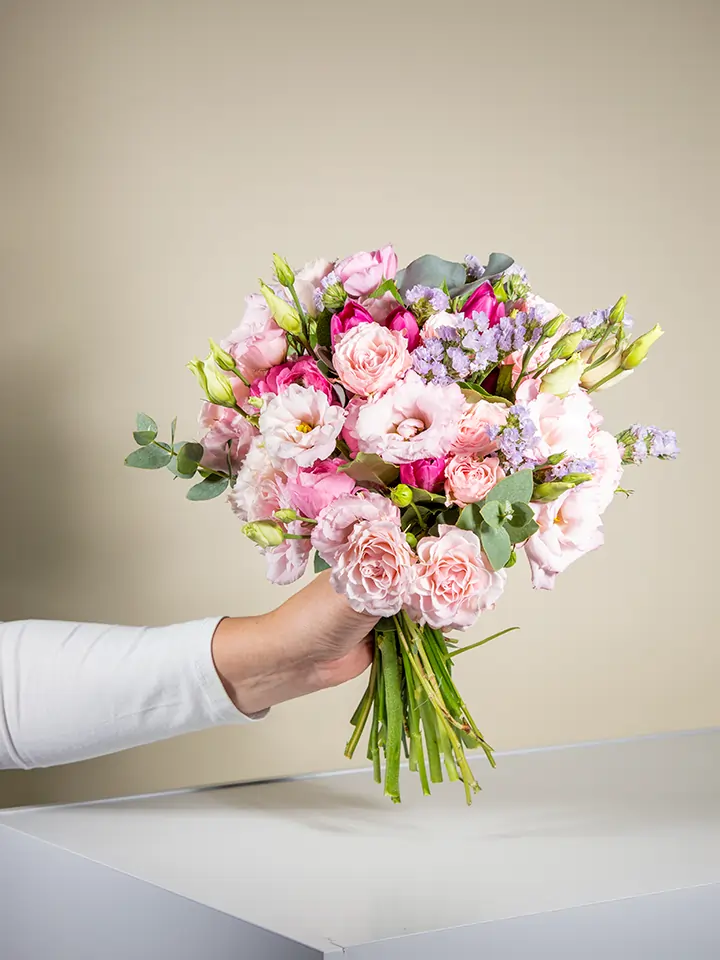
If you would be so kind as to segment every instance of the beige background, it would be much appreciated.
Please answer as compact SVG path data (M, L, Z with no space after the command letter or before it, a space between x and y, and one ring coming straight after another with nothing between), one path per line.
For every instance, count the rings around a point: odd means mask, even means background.
M458 669L463 689L489 739L499 749L720 724L715 495L716 441L718 204L718 57L720 6L715 0L490 3L482 1L249 3L218 0L6 0L0 2L1 496L0 610L4 619L42 617L160 624L209 614L263 612L287 593L266 583L261 564L222 502L193 506L167 477L124 470L135 410L145 409L166 424L177 412L184 435L193 430L199 398L184 362L238 321L243 301L276 248L296 263L393 242L404 262L428 250L452 257L506 250L527 266L538 291L571 313L606 305L624 291L641 328L659 321L667 331L648 366L600 401L612 430L638 420L677 428L685 454L677 464L652 464L626 477L638 495L615 503L607 516L608 546L570 569L553 594L534 594L520 564L499 610L485 617L473 637L516 623L523 629L467 657ZM0 776L0 804L108 795L341 766L347 719L359 692L357 684L276 709L263 725L197 735L62 769Z

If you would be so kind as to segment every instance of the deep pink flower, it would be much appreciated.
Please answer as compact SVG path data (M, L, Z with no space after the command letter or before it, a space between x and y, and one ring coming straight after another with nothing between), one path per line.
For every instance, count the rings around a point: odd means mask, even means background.
M353 328L363 323L369 323L374 322L374 318L370 312L358 302L348 299L340 312L332 316L330 323L331 341L334 344L338 338Z
M402 306L398 306L387 318L386 323L389 329L402 332L408 341L408 348L411 352L420 344L420 333L417 321L413 313Z
M346 462L338 457L320 462L309 468L299 469L295 475L288 477L285 488L288 497L292 506L300 515L314 520L321 511L339 497L352 494L355 488L354 479L338 469Z
M476 312L484 313L488 317L491 327L497 325L500 319L506 315L505 304L497 299L490 282L483 284L474 291L463 306L462 311L465 316L470 317Z
M401 483L435 493L443 488L446 464L446 457L437 458L431 457L417 460L411 463L400 465L399 477Z
M278 394L282 392L291 384L296 383L306 387L311 387L325 394L331 403L334 399L333 391L329 382L321 373L315 360L307 357L303 357L272 367L265 376L255 379L251 386L250 393L254 396L261 396L265 394Z

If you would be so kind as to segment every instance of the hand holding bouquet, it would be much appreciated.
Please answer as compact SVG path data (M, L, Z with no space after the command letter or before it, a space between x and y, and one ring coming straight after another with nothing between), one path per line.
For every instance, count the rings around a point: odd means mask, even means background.
M316 572L330 567L332 585L355 609L378 617L375 652L367 689L354 715L346 755L350 758L369 724L368 755L380 783L384 756L385 793L400 801L399 770L403 752L426 794L444 775L463 782L468 804L478 787L464 750L480 747L493 764L492 752L453 683L453 657L480 644L457 648L446 632L466 629L497 603L520 550L527 555L534 587L547 589L574 560L603 544L602 515L619 489L624 464L678 455L674 432L633 425L615 436L604 429L590 396L629 375L644 361L660 327L633 339L623 297L611 308L572 318L531 291L526 273L504 254L492 254L485 266L472 256L460 264L427 254L400 270L392 247L331 262L317 260L296 273L276 255L274 280L249 297L241 325L205 359L189 363L204 392L201 442L176 443L174 422L169 443L158 440L156 422L140 414L128 465L153 469L167 466L176 477L199 480L188 491L189 500L207 500L225 493L245 532L264 556L270 581L287 585L302 576L313 553Z

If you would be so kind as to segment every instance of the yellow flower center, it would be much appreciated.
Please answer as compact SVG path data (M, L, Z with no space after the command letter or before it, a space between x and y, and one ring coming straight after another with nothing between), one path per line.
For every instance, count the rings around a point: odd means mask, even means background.
M313 428L310 424L303 422L296 425L296 431L303 433L307 433L311 432Z

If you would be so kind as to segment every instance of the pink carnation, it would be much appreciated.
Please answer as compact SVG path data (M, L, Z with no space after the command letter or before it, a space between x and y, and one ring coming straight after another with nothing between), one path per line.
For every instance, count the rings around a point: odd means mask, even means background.
M340 550L345 546L353 529L358 522L365 521L371 522L388 520L399 527L400 521L400 510L389 499L377 493L356 491L354 495L344 495L339 497L321 511L317 518L317 523L312 532L312 544L324 561L332 564Z
M391 520L367 520L356 523L346 543L336 555L331 574L331 583L336 592L344 595L353 609L377 617L390 616L399 612L407 598L415 558L407 543L398 523Z
M497 450L497 443L488 435L489 427L505 425L507 417L507 407L501 403L492 403L481 399L475 403L467 405L459 421L457 437L452 448L453 452L459 454L475 454L484 456Z
M481 501L499 481L505 476L496 457L488 457L484 458L474 455L460 455L451 457L447 462L445 488L448 499L460 506L464 506Z
M530 416L537 425L540 436L536 452L539 460L544 460L551 455L566 452L577 458L583 459L589 457L593 406L586 392L582 390L578 390L561 399L550 393L538 393L536 398L527 404ZM518 399L522 401L524 382L518 392Z
M238 518L244 522L271 519L277 510L292 507L286 492L286 474L276 468L270 459L260 437L256 437L253 441L235 483L228 496L231 508Z
M306 357L302 357L273 367L268 371L266 375L253 381L249 393L254 396L262 396L266 394L279 394L291 384L296 383L306 387L311 387L324 393L331 403L335 398L330 384L320 371L317 362L313 359Z
M200 424L206 428L206 433L200 438L204 451L201 465L212 470L227 471L229 459L234 471L239 470L252 442L253 437L257 435L257 430L240 413L230 408L204 402L200 416Z
M281 467L290 460L300 467L307 467L331 455L345 418L345 409L330 404L325 394L310 387L303 387L297 384L291 384L281 393L271 399L259 416L259 427L270 458Z
M339 276L348 294L354 297L361 297L372 293L384 279L393 279L397 273L398 261L392 246L388 245L379 250L371 252L361 252L348 257L338 262L335 267L335 271Z
M605 511L613 499L621 480L623 471L620 448L617 441L613 435L607 431L599 430L592 435L590 445L589 458L595 462L595 468L593 472L593 479L583 484L580 489L584 496L594 503L601 514Z
M401 464L431 457L443 457L449 452L457 436L458 422L465 406L465 398L456 383L444 386L425 382L411 370L403 380L392 387L383 395L368 402L360 409L355 427L361 452L378 454L387 463Z
M602 545L604 540L600 513L592 490L584 490L583 485L569 491L550 503L533 505L536 520L540 529L525 543L525 551L530 564L533 587L537 589L552 589L557 575L563 572L578 558Z
M474 623L480 612L491 609L502 593L507 577L506 570L493 571L481 549L480 541L474 533L447 525L439 525L439 537L425 537L419 542L417 550L418 561L406 608L412 619L421 624L426 623L436 629L465 629Z
M392 331L373 322L361 324L343 335L336 344L333 359L334 366L343 385L354 394L366 397L386 390L395 384L412 365L406 338L399 331Z
M339 469L345 462L340 457L319 462L309 468L299 469L295 475L288 478L285 489L291 505L302 516L315 519L322 510L339 497L351 494L355 488L355 481Z
M287 352L287 340L285 332L274 321L263 297L259 294L251 294L246 299L247 308L240 325L220 345L234 357L238 367L248 380L252 380L271 367L283 362Z

